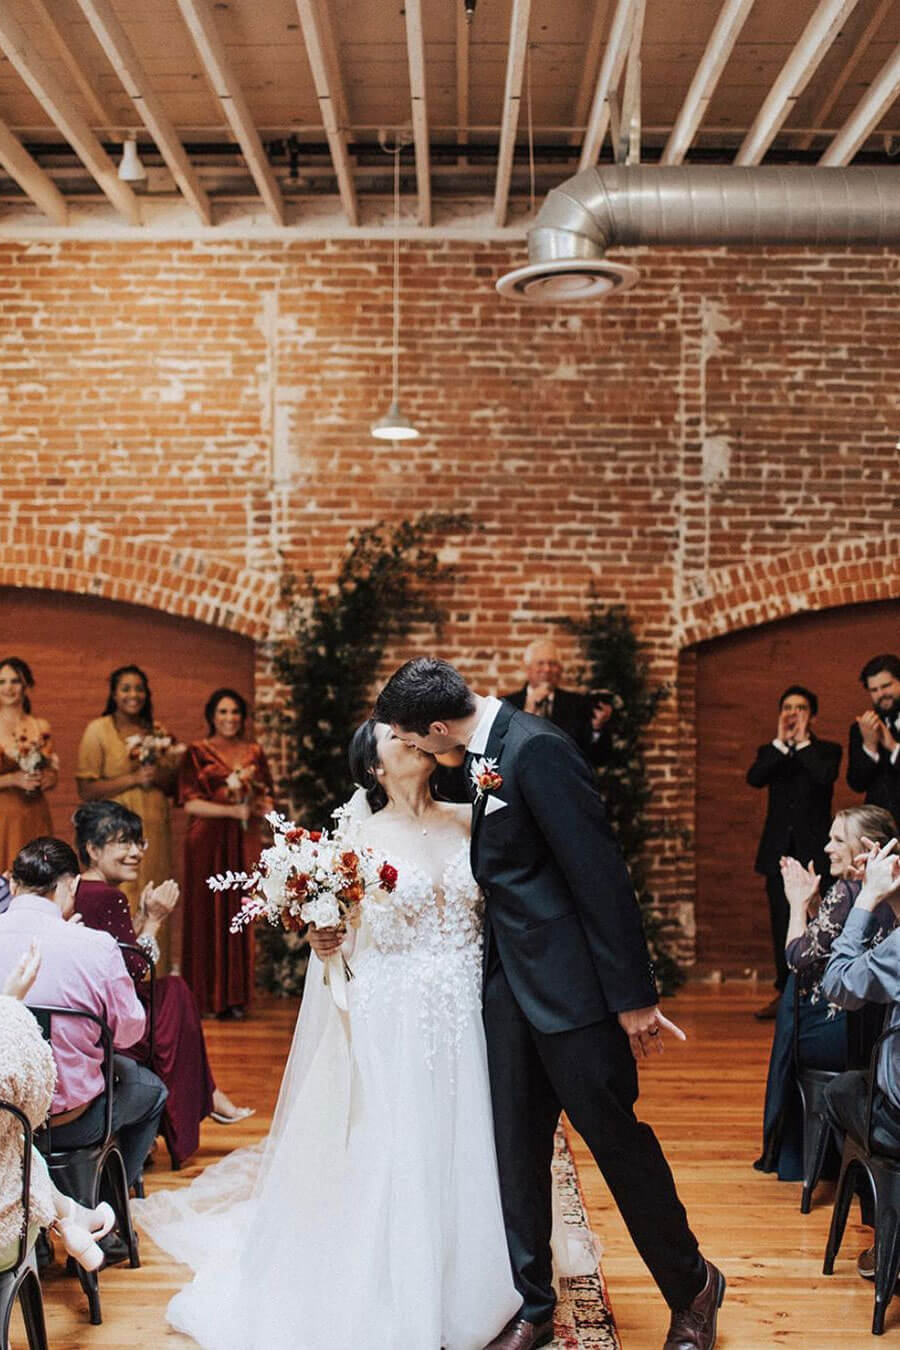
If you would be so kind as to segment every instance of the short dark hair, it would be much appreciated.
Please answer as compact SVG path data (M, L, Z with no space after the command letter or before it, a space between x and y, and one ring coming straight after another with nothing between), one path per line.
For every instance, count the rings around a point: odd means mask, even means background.
M783 691L779 699L779 709L782 707L786 699L793 695L799 696L805 699L809 703L811 716L816 716L818 713L818 699L816 694L808 688L798 684L793 684Z
M204 716L211 736L215 734L214 715L219 703L226 697L232 699L238 706L241 714L242 724L242 731L248 715L248 702L238 691L228 687L223 687L215 690L208 699L204 708Z
M20 658L13 656L0 660L0 669L7 666L13 669L22 681L24 687L23 698L23 709L26 714L30 714L32 709L31 702L27 691L34 687L35 681L31 669L27 662Z
M52 895L60 880L66 876L78 877L79 871L78 861L74 851L67 843L55 837L41 836L32 840L21 849L14 860L11 871L13 879L22 887L35 894L46 896Z
M896 679L900 679L900 657L890 653L876 656L867 661L860 673L860 681L864 688L868 688L868 681L882 671L886 671Z
M373 717L363 722L356 730L351 740L349 751L349 763L351 776L355 784L365 790L368 803L373 814L383 809L388 803L388 798L385 788L378 778L375 771L380 764L380 759L375 731L377 720Z
M146 694L145 702L140 715L141 721L150 728L154 723L151 691L147 675L141 668L134 664L128 664L117 668L110 673L109 680L109 685L107 702L102 715L106 716L114 714L116 710L115 694L119 681L127 674L135 674L142 680Z
M399 726L405 731L425 736L434 721L457 720L473 713L476 706L474 696L460 673L446 661L426 657L408 661L393 674L378 696L374 712L376 720Z
M112 842L139 843L143 840L143 824L140 816L119 802L107 800L97 800L80 805L76 810L73 817L76 847L82 864L89 865L90 861L87 845L100 849Z

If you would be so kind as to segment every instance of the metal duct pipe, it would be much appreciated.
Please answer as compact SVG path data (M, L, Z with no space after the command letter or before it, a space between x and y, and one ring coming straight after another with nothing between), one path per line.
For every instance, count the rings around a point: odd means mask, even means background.
M529 264L499 279L497 289L508 298L531 303L571 304L591 301L630 287L639 278L635 268L605 260L606 249L614 244L720 245L880 245L900 243L900 172L895 168L727 167L689 166L620 166L586 169L549 192L528 235Z

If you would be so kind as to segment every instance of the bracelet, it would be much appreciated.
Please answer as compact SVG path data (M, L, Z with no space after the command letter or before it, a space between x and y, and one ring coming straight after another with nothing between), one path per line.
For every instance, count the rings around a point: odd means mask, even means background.
M155 966L160 961L160 948L158 942L155 937L143 934L137 937L136 945L142 949Z

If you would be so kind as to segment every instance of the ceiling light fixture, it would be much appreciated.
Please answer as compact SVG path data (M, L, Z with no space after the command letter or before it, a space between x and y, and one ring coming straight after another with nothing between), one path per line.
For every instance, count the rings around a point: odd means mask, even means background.
M399 232L400 214L400 158L402 144L398 138L393 150L394 160L394 241L393 264L393 328L392 351L392 396L388 413L376 421L371 428L371 435L378 439L395 441L415 439L419 436L418 430L399 409L399 343L400 309Z
M135 133L130 133L123 142L123 153L118 169L118 178L122 181L135 184L146 183L147 177L146 169L139 156Z

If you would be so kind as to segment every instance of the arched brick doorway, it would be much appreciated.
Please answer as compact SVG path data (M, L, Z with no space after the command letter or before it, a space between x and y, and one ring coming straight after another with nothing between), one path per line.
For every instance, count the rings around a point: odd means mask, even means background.
M27 660L37 680L33 698L36 713L50 720L61 765L60 782L51 799L55 830L62 838L71 838L70 819L77 802L74 772L79 739L86 723L103 712L109 671L132 661L146 670L151 681L156 715L178 739L191 740L205 733L202 709L207 696L217 685L230 684L253 701L255 645L251 638L238 632L132 604L57 591L0 587L0 657L14 654ZM180 870L183 813L175 812L175 856Z
M813 687L821 700L816 732L845 746L835 797L836 808L860 799L846 787L846 735L852 718L870 704L857 681L862 663L875 652L900 650L900 599L872 604L852 604L766 623L696 645L696 725L695 902L697 962L700 970L720 969L731 975L754 969L767 974L773 969L763 879L753 873L753 863L765 808L765 793L748 788L744 777L758 745L774 736L780 689L796 681Z

